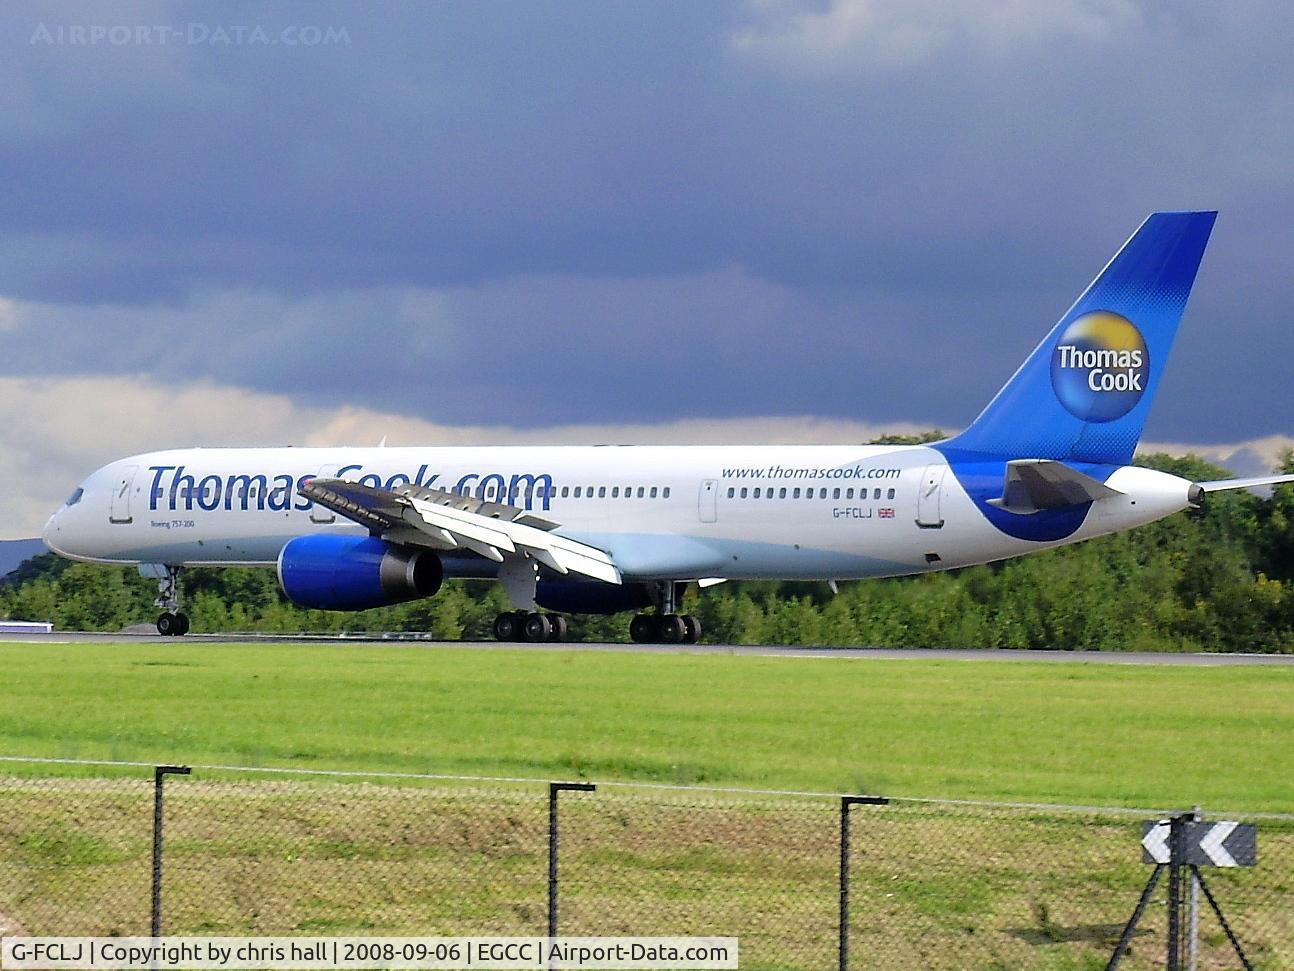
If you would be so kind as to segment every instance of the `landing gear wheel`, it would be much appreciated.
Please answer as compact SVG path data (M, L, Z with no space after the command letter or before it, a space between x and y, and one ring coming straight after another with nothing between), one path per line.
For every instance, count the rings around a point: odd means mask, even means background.
M658 639L657 624L657 618L652 615L640 614L634 617L629 626L630 638L636 643L650 643Z
M561 615L551 614L547 616L552 628L548 641L559 642L563 641L567 638L569 631L569 623L566 617Z
M672 614L660 618L660 628L659 637L662 642L668 644L677 644L685 642L687 628L683 618L678 615Z
M496 639L502 642L514 642L522 639L522 616L515 612L506 612L498 615L493 626Z
M541 643L550 640L553 630L553 624L548 616L540 613L531 613L526 616L523 627L524 639L529 642Z
M688 615L683 615L682 618L685 628L685 632L684 643L693 644L699 643L702 633L702 627L700 623L694 616Z
M179 582L182 568L172 565L165 565L163 574L158 577L158 596L153 605L166 611L157 619L156 626L159 634L163 636L182 636L189 631L189 620L179 609L181 603ZM157 575L150 566L149 574ZM139 570L144 571L142 564Z

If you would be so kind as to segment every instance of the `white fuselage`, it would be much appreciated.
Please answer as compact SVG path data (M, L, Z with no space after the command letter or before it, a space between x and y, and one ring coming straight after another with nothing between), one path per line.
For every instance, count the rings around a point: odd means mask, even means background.
M842 579L910 574L998 560L1151 522L1187 506L1188 481L1137 467L1118 467L1105 482L1121 494L1094 502L1075 531L1059 540L1019 540L994 526L967 493L942 452L927 446L501 446L497 447L184 449L138 455L101 467L82 484L79 496L52 516L43 531L47 546L65 556L94 562L199 565L273 565L284 545L294 537L321 532L364 533L364 529L296 495L300 482L313 477L339 477L385 487L411 482L519 505L559 524L557 532L608 552L627 579L753 578ZM469 557L447 558L447 571L460 576L492 576L494 564Z

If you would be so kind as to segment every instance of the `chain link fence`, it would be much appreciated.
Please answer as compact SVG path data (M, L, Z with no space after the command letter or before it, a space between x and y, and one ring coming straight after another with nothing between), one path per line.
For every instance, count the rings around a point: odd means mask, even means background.
M0 763L0 935L147 935L153 918L154 801L162 790L159 925L165 934L294 935L718 935L739 937L743 969L1085 969L1106 967L1153 868L1141 863L1142 820L1162 815L1149 811L893 799L877 804L825 796L603 784L591 791L533 782L194 767L192 774L154 779L152 766L66 766L8 761ZM1259 825L1257 867L1207 870L1208 882L1254 969L1294 968L1294 817L1226 815ZM1166 967L1166 880L1152 895L1120 967L1134 970ZM1180 967L1207 971L1243 966L1210 909L1202 905L1195 945Z

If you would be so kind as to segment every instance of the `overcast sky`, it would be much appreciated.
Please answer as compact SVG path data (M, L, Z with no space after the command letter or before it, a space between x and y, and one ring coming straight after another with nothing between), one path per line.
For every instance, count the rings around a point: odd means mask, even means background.
M0 457L44 485L11 484L0 504L0 533L31 536L41 503L120 450L209 442L318 441L323 433L415 435L583 439L596 434L666 439L718 428L802 440L874 427L965 426L1145 215L1158 207L1222 210L1147 436L1208 445L1290 433L1294 245L1294 6L1284 2L1143 4L1127 0L869 0L596 3L3 5L0 23L0 415L8 416Z

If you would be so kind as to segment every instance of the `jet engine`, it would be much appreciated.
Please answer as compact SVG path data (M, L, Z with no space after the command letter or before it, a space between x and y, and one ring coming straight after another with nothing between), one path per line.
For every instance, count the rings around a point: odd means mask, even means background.
M333 535L310 535L292 539L281 550L277 564L279 583L290 601L302 607L332 610L362 610L432 596L440 589L444 575L440 559L431 551L398 547L376 538Z

